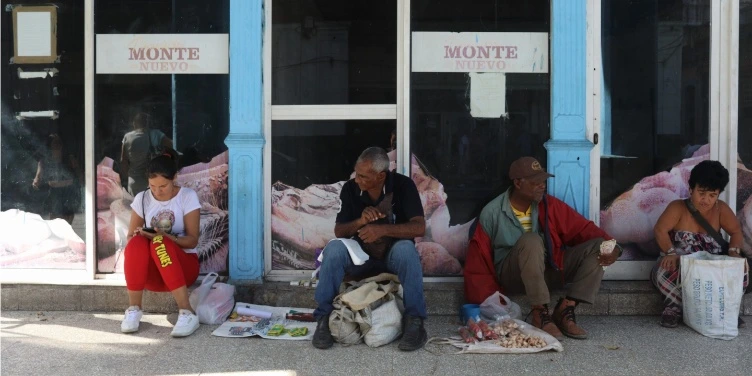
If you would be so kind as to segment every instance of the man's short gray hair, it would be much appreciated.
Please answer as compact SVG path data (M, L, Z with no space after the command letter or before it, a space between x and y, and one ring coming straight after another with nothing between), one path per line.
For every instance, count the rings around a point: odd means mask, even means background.
M369 147L363 151L357 159L356 163L367 162L371 162L371 166L373 171L377 173L382 172L387 172L389 169L390 161L386 151L382 148L378 147Z

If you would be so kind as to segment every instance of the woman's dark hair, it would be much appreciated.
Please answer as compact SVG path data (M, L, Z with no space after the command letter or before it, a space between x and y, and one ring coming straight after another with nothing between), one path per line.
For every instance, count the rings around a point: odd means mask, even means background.
M703 188L711 190L719 190L721 193L725 188L729 181L729 171L718 161L705 160L696 165L691 171L688 183L691 189L698 188Z
M161 155L157 156L150 160L147 169L147 177L150 178L160 176L173 181L178 170L178 156L176 151L172 149L166 148Z

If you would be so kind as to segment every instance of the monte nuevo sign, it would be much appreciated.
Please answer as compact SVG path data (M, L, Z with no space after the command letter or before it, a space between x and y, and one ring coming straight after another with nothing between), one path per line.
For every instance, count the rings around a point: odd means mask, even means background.
M229 39L228 34L97 34L96 39L96 74L227 74L229 70Z
M542 33L453 32L412 32L412 72L485 72L508 73L548 73L548 33Z

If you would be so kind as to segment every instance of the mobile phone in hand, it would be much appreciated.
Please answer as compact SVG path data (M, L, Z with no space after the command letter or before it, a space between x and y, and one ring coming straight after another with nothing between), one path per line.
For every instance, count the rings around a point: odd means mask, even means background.
M156 233L156 230L153 228L142 228L141 230L145 232L152 233Z

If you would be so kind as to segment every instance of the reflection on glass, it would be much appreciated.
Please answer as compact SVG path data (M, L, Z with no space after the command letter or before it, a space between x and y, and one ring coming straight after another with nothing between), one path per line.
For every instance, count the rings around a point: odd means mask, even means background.
M396 102L396 16L397 5L395 0L379 1L356 0L301 1L295 0L275 0L272 5L272 105L336 104L392 104Z
M229 75L219 75L167 74L133 75L98 74L95 78L95 152L97 164L97 252L99 272L121 272L123 264L122 251L125 247L133 197L139 192L148 188L145 172L148 161L168 146L180 152L180 169L174 184L191 188L198 193L201 204L200 237L197 248L202 272L225 271L227 267L228 238L227 193L228 156L223 142L229 131ZM95 31L99 34L137 34L168 33L189 34L229 32L229 1L165 0L144 2L138 7L125 0L102 0L95 3Z
M421 73L411 73L410 106L411 110L410 127L411 135L410 150L413 156L412 178L418 182L416 172L426 176L422 195L427 197L424 207L430 231L418 247L424 260L424 275L458 274L469 236L467 228L485 205L508 187L508 168L512 161L522 156L532 156L545 164L547 155L543 145L549 138L550 87L549 74L531 73L506 73L506 114L498 118L476 118L471 115L470 91L471 79L467 72L447 73ZM549 33L549 1L545 0L522 2L509 0L492 2L482 1L464 1L460 7L451 1L413 1L411 7L411 32L542 32ZM430 247L440 247L442 252L428 252Z
M389 147L392 131L397 128L394 120L360 121L272 121L272 253L273 269L314 269L314 254L317 249L322 249L328 241L334 237L334 221L340 206L339 195L342 186L351 176L357 158L363 150L370 146ZM396 151L390 151L390 158L396 166Z
M738 121L738 151L740 160L737 169L738 175L737 188L738 188L736 209L738 218L742 224L745 240L743 249L748 257L752 257L752 198L752 150L749 146L752 142L752 5L752 1L743 1L740 4L739 27L739 68Z
M710 1L674 2L647 0L626 2L611 0L602 4L602 37L604 84L603 95L601 181L601 227L626 246L622 260L655 259L658 251L653 234L653 225L670 201L688 196L687 178L692 167L708 157L709 97Z
M85 269L85 225L83 196L85 188L83 176L84 144L84 14L83 3L73 2L58 8L57 29L58 51L64 51L59 62L51 64L8 64L14 54L12 12L2 12L2 71L2 133L0 137L0 176L0 268L30 268ZM20 72L41 72L54 68L57 74L36 78L28 78ZM55 116L46 115L42 112L55 111ZM39 112L26 115L21 112Z

